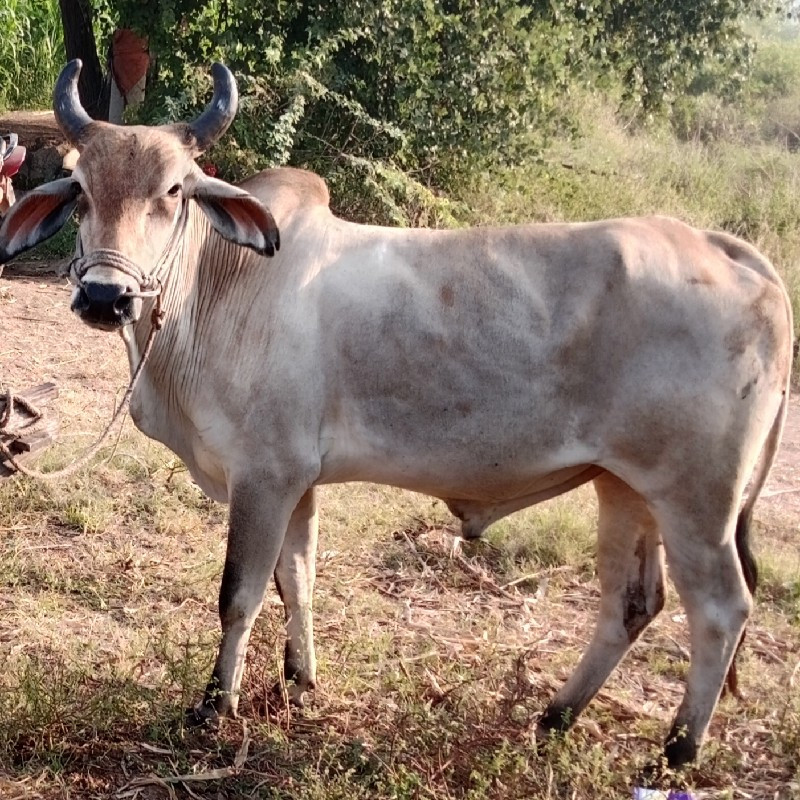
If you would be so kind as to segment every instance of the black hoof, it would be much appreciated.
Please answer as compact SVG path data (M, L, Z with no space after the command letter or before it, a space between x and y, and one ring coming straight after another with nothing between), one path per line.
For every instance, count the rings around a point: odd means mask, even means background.
M683 726L673 726L666 740L664 750L664 754L667 764L670 769L678 769L693 763L697 759L699 748L697 742L689 736Z
M681 779L679 771L696 761L699 749L695 741L688 736L683 726L674 726L666 740L663 755L658 762L646 766L637 777L638 786L666 791L671 790L682 791L685 787L685 781Z
M187 729L197 730L201 728L214 731L218 730L220 725L220 716L215 708L204 701L193 707L186 709L184 720L184 724Z
M571 707L552 706L546 709L540 718L537 724L537 738L540 732L542 736L544 736L555 733L562 733L567 731L575 722L575 715Z

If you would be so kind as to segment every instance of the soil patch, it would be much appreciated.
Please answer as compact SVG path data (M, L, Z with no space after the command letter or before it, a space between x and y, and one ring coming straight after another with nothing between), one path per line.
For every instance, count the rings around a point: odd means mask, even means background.
M59 396L51 405L57 409L61 423L59 439L65 442L73 440L80 445L99 434L110 419L115 401L127 385L128 371L124 345L119 336L90 329L70 312L71 287L65 281L52 275L16 277L6 273L0 281L0 383L17 390L52 380L59 386Z
M44 146L56 146L65 144L65 140L55 120L53 111L20 111L8 112L0 115L0 133L13 132L18 135L20 144L31 149L37 149Z

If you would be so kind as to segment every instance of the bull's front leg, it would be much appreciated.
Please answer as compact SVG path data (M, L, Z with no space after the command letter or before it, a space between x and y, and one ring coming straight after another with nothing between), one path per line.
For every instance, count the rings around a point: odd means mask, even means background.
M312 609L318 529L318 516L315 493L313 487L302 498L292 514L275 571L275 579L277 588L285 607L287 636L284 659L284 674L289 699L292 704L302 707L305 692L314 690L316 681L316 661L314 649Z
M230 493L230 514L226 557L219 598L219 611L223 635L213 672L202 701L188 712L187 724L216 723L219 717L236 715L247 646L252 626L261 609L268 579L274 572L293 510L308 487L304 486L280 490L281 485L286 488L286 481L252 478L234 485Z

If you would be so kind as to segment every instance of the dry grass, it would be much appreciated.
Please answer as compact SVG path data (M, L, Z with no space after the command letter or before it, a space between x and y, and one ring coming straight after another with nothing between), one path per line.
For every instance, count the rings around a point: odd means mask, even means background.
M496 798L625 796L636 769L654 756L682 690L687 645L685 620L674 597L567 739L537 748L531 738L532 722L560 681L565 678L590 636L599 588L579 554L593 495L586 489L512 520L517 536L503 530L488 542L457 547L445 509L429 499L371 485L323 488L317 629L321 684L312 709L289 713L272 695L282 644L280 601L272 594L254 633L240 721L228 723L217 737L184 731L181 712L202 690L217 638L215 602L223 557L225 510L204 500L164 450L135 436L125 436L113 461L66 486L48 490L24 481L0 485L0 796L4 798L437 798ZM799 644L797 601L768 594L759 603L742 664L747 701L724 700L715 718L704 760L688 777L700 797L797 797L800 762ZM532 544L520 548L519 541L543 519L570 518L578 522L562 528L564 562L548 548L542 560ZM792 529L764 528L762 537L791 537Z

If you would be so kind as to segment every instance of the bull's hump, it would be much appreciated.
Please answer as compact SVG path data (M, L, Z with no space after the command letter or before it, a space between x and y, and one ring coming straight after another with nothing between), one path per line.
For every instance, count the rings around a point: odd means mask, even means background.
M319 176L307 170L287 167L282 167L264 171L242 182L239 186L260 199L269 207L279 226L285 226L287 218L297 209L329 208L330 197L326 182Z

